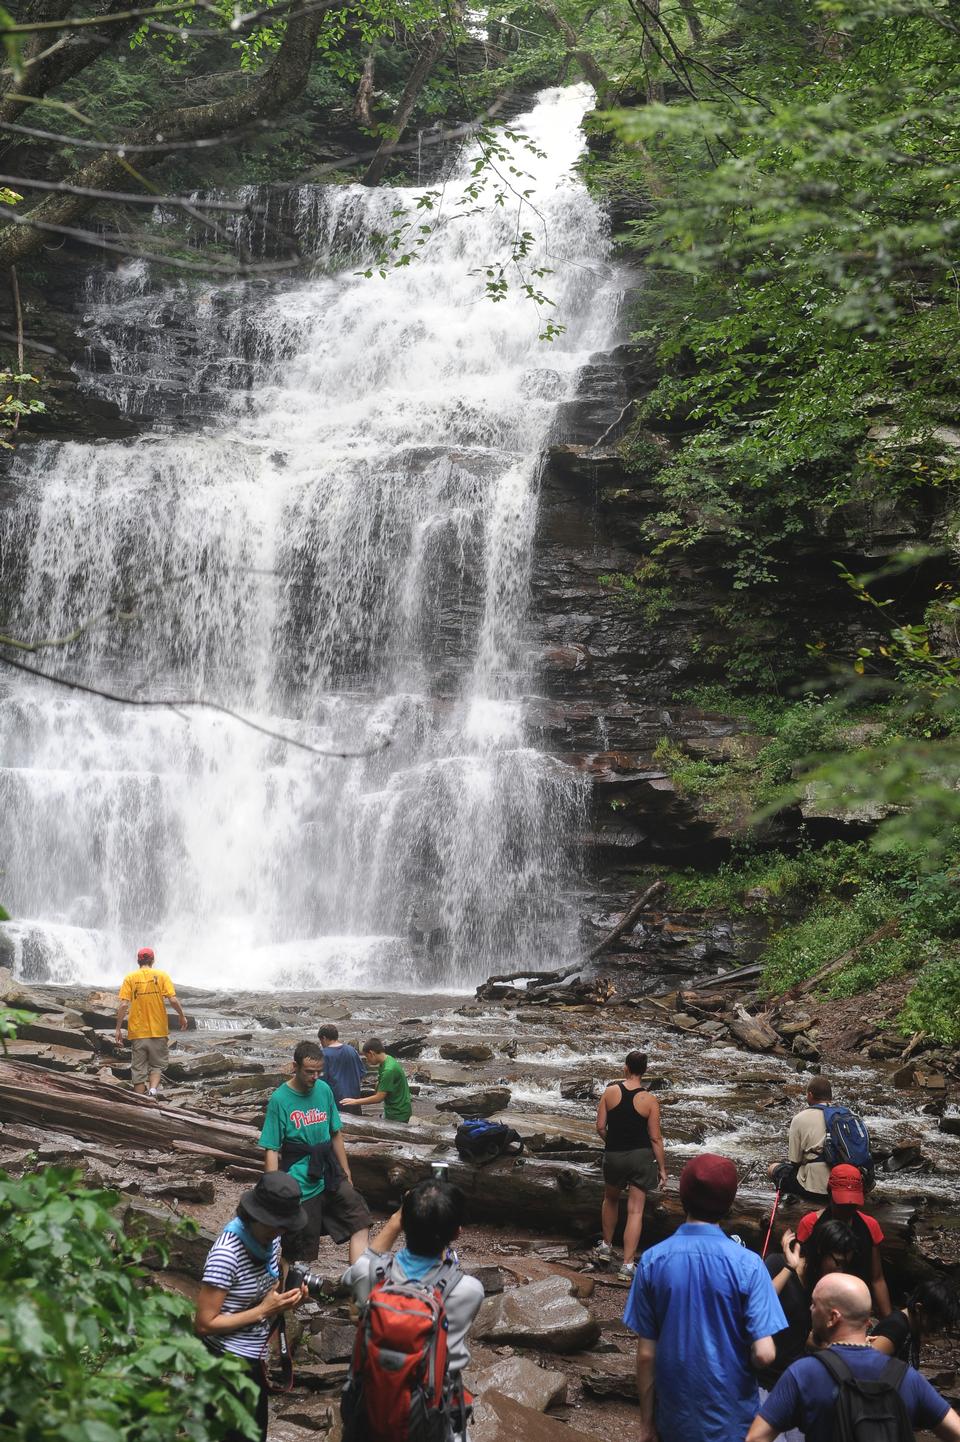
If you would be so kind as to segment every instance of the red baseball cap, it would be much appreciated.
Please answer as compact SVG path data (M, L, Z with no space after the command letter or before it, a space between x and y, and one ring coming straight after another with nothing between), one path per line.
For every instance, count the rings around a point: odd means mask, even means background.
M686 1211L704 1219L719 1220L730 1210L736 1194L738 1183L738 1172L732 1160L717 1154L705 1153L691 1159L684 1167L679 1178L679 1195Z
M141 947L137 953L137 962L148 961L152 961L155 959L153 949L149 947Z
M843 1204L850 1203L860 1205L864 1203L863 1179L859 1168L851 1164L840 1164L833 1167L830 1172L828 1184L830 1194L833 1201Z

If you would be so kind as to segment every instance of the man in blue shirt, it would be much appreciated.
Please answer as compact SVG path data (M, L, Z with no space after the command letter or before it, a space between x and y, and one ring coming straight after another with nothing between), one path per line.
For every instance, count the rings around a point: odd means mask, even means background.
M354 1047L339 1040L338 1028L332 1023L319 1027L318 1036L323 1052L324 1062L323 1079L332 1090L339 1110L343 1113L363 1116L362 1107L355 1105L342 1105L343 1099L358 1096L367 1071L366 1064Z
M866 1334L871 1311L871 1291L859 1277L833 1272L820 1280L812 1293L811 1318L814 1343L840 1359L857 1379L876 1381L892 1359L869 1345ZM835 1410L840 1388L825 1364L814 1355L798 1359L783 1374L763 1404L747 1435L747 1442L771 1442L783 1431L794 1426L802 1430L807 1442L830 1442L834 1435ZM943 1442L960 1442L960 1417L919 1373L908 1366L898 1389L911 1425L932 1430Z
M776 1356L772 1335L789 1325L761 1258L725 1236L718 1223L730 1210L739 1183L734 1162L714 1154L704 1154L686 1163L678 1185L687 1220L671 1237L646 1252L639 1261L623 1318L637 1336L637 1385L641 1417L638 1442L742 1442L759 1403L757 1381L752 1368L770 1365Z

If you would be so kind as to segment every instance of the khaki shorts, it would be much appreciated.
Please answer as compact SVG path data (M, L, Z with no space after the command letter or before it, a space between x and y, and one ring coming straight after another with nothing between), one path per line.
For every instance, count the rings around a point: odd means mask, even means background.
M134 1084L148 1084L149 1073L163 1071L168 1062L169 1048L167 1036L131 1039L132 1065L132 1079Z
M652 1149L642 1148L634 1150L606 1152L603 1159L603 1179L608 1185L621 1187L634 1186L646 1192L654 1190L658 1187L659 1174Z

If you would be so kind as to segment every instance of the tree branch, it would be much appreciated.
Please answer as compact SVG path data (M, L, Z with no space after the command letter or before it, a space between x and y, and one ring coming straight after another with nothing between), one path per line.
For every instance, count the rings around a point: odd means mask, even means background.
M208 104L182 107L157 117L153 123L132 135L131 142L143 147L141 165L149 166L163 154L163 145L169 141L197 140L278 114L301 93L307 83L324 14L329 7L328 3L289 19L286 30L276 57L251 88L226 99ZM81 193L50 196L0 230L0 267L8 267L41 248L44 233L40 225L68 226L90 208L92 200ZM78 189L116 189L127 173L122 156L107 153L90 162L73 178ZM150 150L151 141L158 147Z

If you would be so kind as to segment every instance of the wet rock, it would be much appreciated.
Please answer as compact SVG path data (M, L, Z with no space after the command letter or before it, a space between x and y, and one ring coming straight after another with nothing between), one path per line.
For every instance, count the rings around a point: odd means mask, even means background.
M94 1050L91 1038L84 1032L70 1028L65 1025L58 1025L54 1015L49 1015L45 1021L34 1021L20 1025L17 1029L17 1038L88 1052Z
M166 1074L170 1080L177 1082L197 1081L209 1077L234 1072L261 1073L265 1070L262 1063L245 1061L216 1052L211 1052L171 1060L166 1069Z
M470 1043L457 1042L443 1044L438 1048L441 1059L452 1061L476 1063L484 1062L492 1059L494 1055L493 1049L485 1043Z
M415 1058L419 1056L429 1041L429 1034L424 1032L398 1038L384 1044L388 1054L398 1058Z
M916 1074L916 1063L910 1062L905 1065L894 1072L891 1077L891 1081L893 1086L899 1089L909 1089L914 1085Z
M571 1442L572 1436L578 1442L600 1442L599 1435L578 1430L574 1434L570 1427L490 1388L478 1402L470 1432L471 1442L537 1442Z
M637 1399L635 1365L633 1357L620 1357L587 1372L582 1376L582 1384L585 1392L595 1397L606 1398L614 1397L632 1401Z
M44 1067L57 1071L78 1071L85 1063L86 1059L82 1053L73 1048L49 1045L34 1041L16 1040L7 1043L6 1054L10 1059L22 1063Z
M307 1339L306 1344L310 1351L322 1361L328 1363L347 1361L351 1358L356 1335L356 1327L350 1324L321 1317L315 1324L316 1330Z
M600 1334L600 1326L591 1314L575 1297L571 1280L558 1276L552 1276L530 1284L517 1287L483 1303L471 1333L480 1339L559 1352L576 1351L592 1345Z
M562 1373L542 1368L527 1357L513 1356L496 1362L480 1371L468 1374L468 1386L476 1395L481 1396L488 1391L494 1390L515 1401L538 1412L543 1412L552 1406L564 1404L567 1394L567 1380Z
M438 1103L437 1111L453 1112L464 1117L488 1117L499 1111L503 1110L510 1104L511 1093L508 1087L491 1087L483 1090L463 1093L447 1101Z
M928 1092L945 1094L947 1085L946 1078L942 1073L931 1071L924 1067L918 1066L915 1073L915 1084Z
M601 1087L598 1081L591 1075L583 1075L560 1082L560 1095L564 1100L585 1101L592 1101L598 1099L601 1092Z
M940 1130L949 1135L960 1136L960 1106L951 1103L946 1108L940 1118L939 1125Z
M821 1052L815 1043L806 1032L801 1032L793 1037L791 1050L793 1054L806 1060L817 1061L821 1059Z
M501 1268L495 1265L480 1265L476 1266L464 1265L462 1269L466 1275L470 1275L480 1282L486 1296L497 1295L504 1291L504 1274Z
M419 1083L448 1087L468 1086L474 1084L476 1080L475 1075L441 1063L432 1062L428 1064L419 1064L413 1072L413 1080Z

